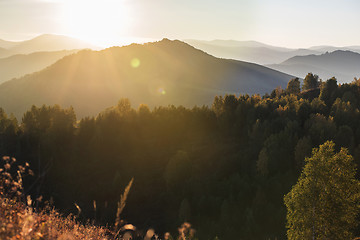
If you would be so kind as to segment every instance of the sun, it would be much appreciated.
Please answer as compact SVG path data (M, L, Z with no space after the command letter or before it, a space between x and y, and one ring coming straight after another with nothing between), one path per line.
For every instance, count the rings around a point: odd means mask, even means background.
M129 8L124 0L62 0L62 21L65 29L71 36L79 38L98 45L107 45L110 43L118 41L120 37L126 35L131 22Z

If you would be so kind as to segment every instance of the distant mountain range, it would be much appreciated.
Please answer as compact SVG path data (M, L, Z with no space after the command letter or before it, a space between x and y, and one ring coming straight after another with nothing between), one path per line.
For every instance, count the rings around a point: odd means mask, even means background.
M6 49L8 49L20 43L22 42L20 42L8 41L0 39L0 47Z
M52 64L67 55L78 52L80 50L62 50L64 51L46 52L39 52L28 54L19 54L15 55L5 58L0 58L0 83L2 83L13 78L20 77L33 72L39 71Z
M38 71L54 63L58 60L65 56L76 52L80 49L89 48L98 49L97 47L76 39L64 36L58 35L44 34L32 39L18 42L10 41L0 40L0 83L12 79L10 78L18 77Z
M320 46L314 46L309 48L309 49L319 51L324 53L327 52L332 52L337 50L348 51L352 51L360 53L360 46L353 46L341 47L329 46L324 45Z
M308 49L292 49L280 47L273 46L254 41L245 41L223 40L204 41L200 40L184 40L185 42L214 56L222 58L225 58L251 62L264 65L265 64L271 64L280 63L294 56L314 54L320 54L321 52L316 50Z
M94 49L98 49L97 47L80 40L72 38L66 36L49 34L44 34L29 40L16 42L12 41L6 41L0 39L0 48L5 49L9 52L8 55L1 55L0 51L0 57L6 57L15 54L27 54L35 52L54 51L68 50L89 48Z
M49 104L59 104L64 107L72 105L78 116L94 115L108 107L114 105L121 98L128 98L135 106L142 103L148 104L150 107L171 104L189 106L211 104L215 95L248 93L249 94L270 92L278 86L286 87L287 82L294 77L256 64L216 58L183 42L165 39L161 41L142 45L134 44L123 47L115 47L99 51L84 50L72 55L65 57L43 70L23 77L6 82L0 85L0 105L9 113L14 113L18 118L33 105Z
M337 47L331 46L316 46L305 49L292 49L273 46L254 41L215 40L211 41L191 40L184 40L189 44L208 53L217 57L246 61L261 64L269 67L301 78L305 77L307 73L311 72L319 75L324 81L334 76L342 83L351 82L355 76L360 77L360 64L359 60L360 46Z
M280 64L268 65L268 67L293 75L304 78L308 72L313 72L314 74L318 74L321 79L326 80L334 76L338 79L338 82L342 83L346 82L350 82L356 77L360 77L360 54L355 52L350 51L336 50L336 51L319 55L297 56L291 58L287 60Z
M13 55L13 51L12 53L11 51L4 48L1 48L0 46L0 58L7 57Z

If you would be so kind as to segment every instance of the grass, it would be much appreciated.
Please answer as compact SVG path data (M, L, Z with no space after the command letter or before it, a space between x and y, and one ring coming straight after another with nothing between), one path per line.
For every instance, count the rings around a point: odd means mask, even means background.
M2 158L0 166L0 239L8 240L13 239L22 239L26 240L39 239L53 239L62 240L85 239L110 239L111 233L108 229L87 224L80 224L73 215L63 216L54 209L48 206L41 210L37 211L33 208L33 203L30 196L24 196L23 189L23 177L27 175L33 175L28 163L21 165L16 163L16 159L5 156Z
M72 215L65 216L61 214L48 204L43 209L37 210L33 207L34 205L30 196L24 196L23 189L23 177L27 175L33 175L28 163L24 165L17 164L16 159L5 156L0 161L0 240L13 240L17 239L26 240L76 240L81 239L92 240L133 239L130 234L123 231L125 229L120 218L120 215L126 204L127 197L133 183L133 179L129 182L120 198L116 215L114 230L98 226L95 226L89 223L83 224L78 221L76 216ZM165 233L163 240L189 240L194 239L194 231L189 223L184 223L178 230L179 234L177 238L173 238L169 233ZM156 235L154 230L149 229L144 236L136 236L140 239L161 239ZM79 212L82 210L75 203ZM94 202L94 209L96 209L96 202Z
M33 208L21 202L1 196L0 199L0 239L55 239L62 240L85 239L109 239L109 232L107 229L100 227L96 227L89 224L83 225L77 222L74 216L70 215L66 217L63 216L53 209L50 208L46 208L37 213L35 213Z

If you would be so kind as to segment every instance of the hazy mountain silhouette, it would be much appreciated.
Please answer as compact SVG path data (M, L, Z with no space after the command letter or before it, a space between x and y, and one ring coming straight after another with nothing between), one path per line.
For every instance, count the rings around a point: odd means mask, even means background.
M189 106L211 104L215 96L220 94L259 93L271 92L274 88L280 85L284 87L292 76L255 64L232 60L218 59L177 40L173 41L165 39L161 41L142 45L134 44L123 47L114 47L99 51L84 50L73 55L67 56L42 71L3 83L0 87L0 102L7 112L12 112L19 116L33 104L39 105L46 104L59 104L64 107L72 105L79 116L94 115L108 107L115 105L120 98L129 98L134 106L143 103L154 106L171 104Z
M288 48L274 46L255 41L247 41L227 40L222 40L218 39L216 40L207 41L197 40L185 40L185 42L192 42L196 43L199 42L209 44L214 46L218 46L237 47L248 47L259 48L263 47L276 50L283 51L288 51L292 50Z
M293 56L314 54L319 52L315 50L307 49L292 49L280 47L273 46L254 41L245 41L223 40L206 41L196 40L184 40L189 44L210 54L217 57L224 58L233 59L250 62L261 64L271 64L280 63Z
M4 48L1 48L0 46L0 58L11 56L13 53L13 52Z
M56 51L77 49L92 48L96 49L97 47L77 39L72 38L65 36L60 35L44 34L29 40L17 42L13 42L1 40L0 43L0 47L4 48L10 51L14 54L27 54L35 52L52 51Z
M272 65L267 65L270 67L277 70L285 72L289 74L294 75L300 77L304 77L308 72L312 72L318 74L321 79L326 80L334 76L338 79L338 82L342 83L346 82L350 82L356 77L360 77L360 54L350 51L346 51L339 50L332 52L319 55L297 56L289 59L280 64Z
M13 78L17 77L21 77L26 74L32 73L41 70L67 55L69 55L76 52L80 50L62 50L64 51L50 52L38 52L26 55L22 54L15 55L5 58L0 58L0 83L2 83Z
M0 39L0 48L8 49L16 45L18 43L13 41L8 41Z
M314 46L309 48L309 49L318 51L324 53L329 52L333 52L338 50L347 51L351 51L355 52L360 53L360 46L353 46L341 47L337 47L325 45L320 45L322 46Z

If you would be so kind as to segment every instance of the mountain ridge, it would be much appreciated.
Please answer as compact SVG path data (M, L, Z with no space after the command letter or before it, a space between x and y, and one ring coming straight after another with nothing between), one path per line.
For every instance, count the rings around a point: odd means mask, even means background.
M340 83L351 82L354 78L360 76L360 55L359 53L347 50L337 50L332 52L327 52L323 54L318 55L296 56L289 59L281 63L282 64L267 65L268 67L300 77L304 77L307 72L312 72L318 74L324 81L332 77L336 77Z
M306 55L315 53L319 53L318 51L306 49L293 49L281 47L274 46L254 41L247 41L225 40L204 41L200 40L193 40L189 39L191 40L186 40L187 43L212 55L217 57L224 58L233 59L243 61L251 62L263 65L269 64L280 63L291 57L298 55Z
M260 65L232 60L219 59L178 40L172 41L165 39L157 42L142 44L133 44L122 47L113 47L99 51L83 50L75 54L65 57L43 70L33 74L6 82L0 85L0 101L5 110L19 116L33 104L39 105L46 104L59 104L63 106L73 106L79 116L94 115L106 108L115 104L121 98L129 98L134 105L138 105L142 103L148 104L150 107L169 104L189 106L200 105L210 105L216 95L247 93L251 94L258 93L263 94L271 91L280 84L284 88L288 81L293 77Z
M4 48L16 54L28 54L36 52L53 51L57 51L79 49L83 49L88 48L95 49L99 49L99 48L91 44L85 42L81 40L70 37L64 35L48 34L43 34L36 37L32 38L28 40L20 41L16 42L3 40L0 39L0 47Z
M13 78L20 77L34 72L39 71L50 65L54 63L58 60L65 56L78 52L80 50L61 50L63 51L47 52L38 52L27 54L18 54L14 55L4 58L0 58L0 84Z

